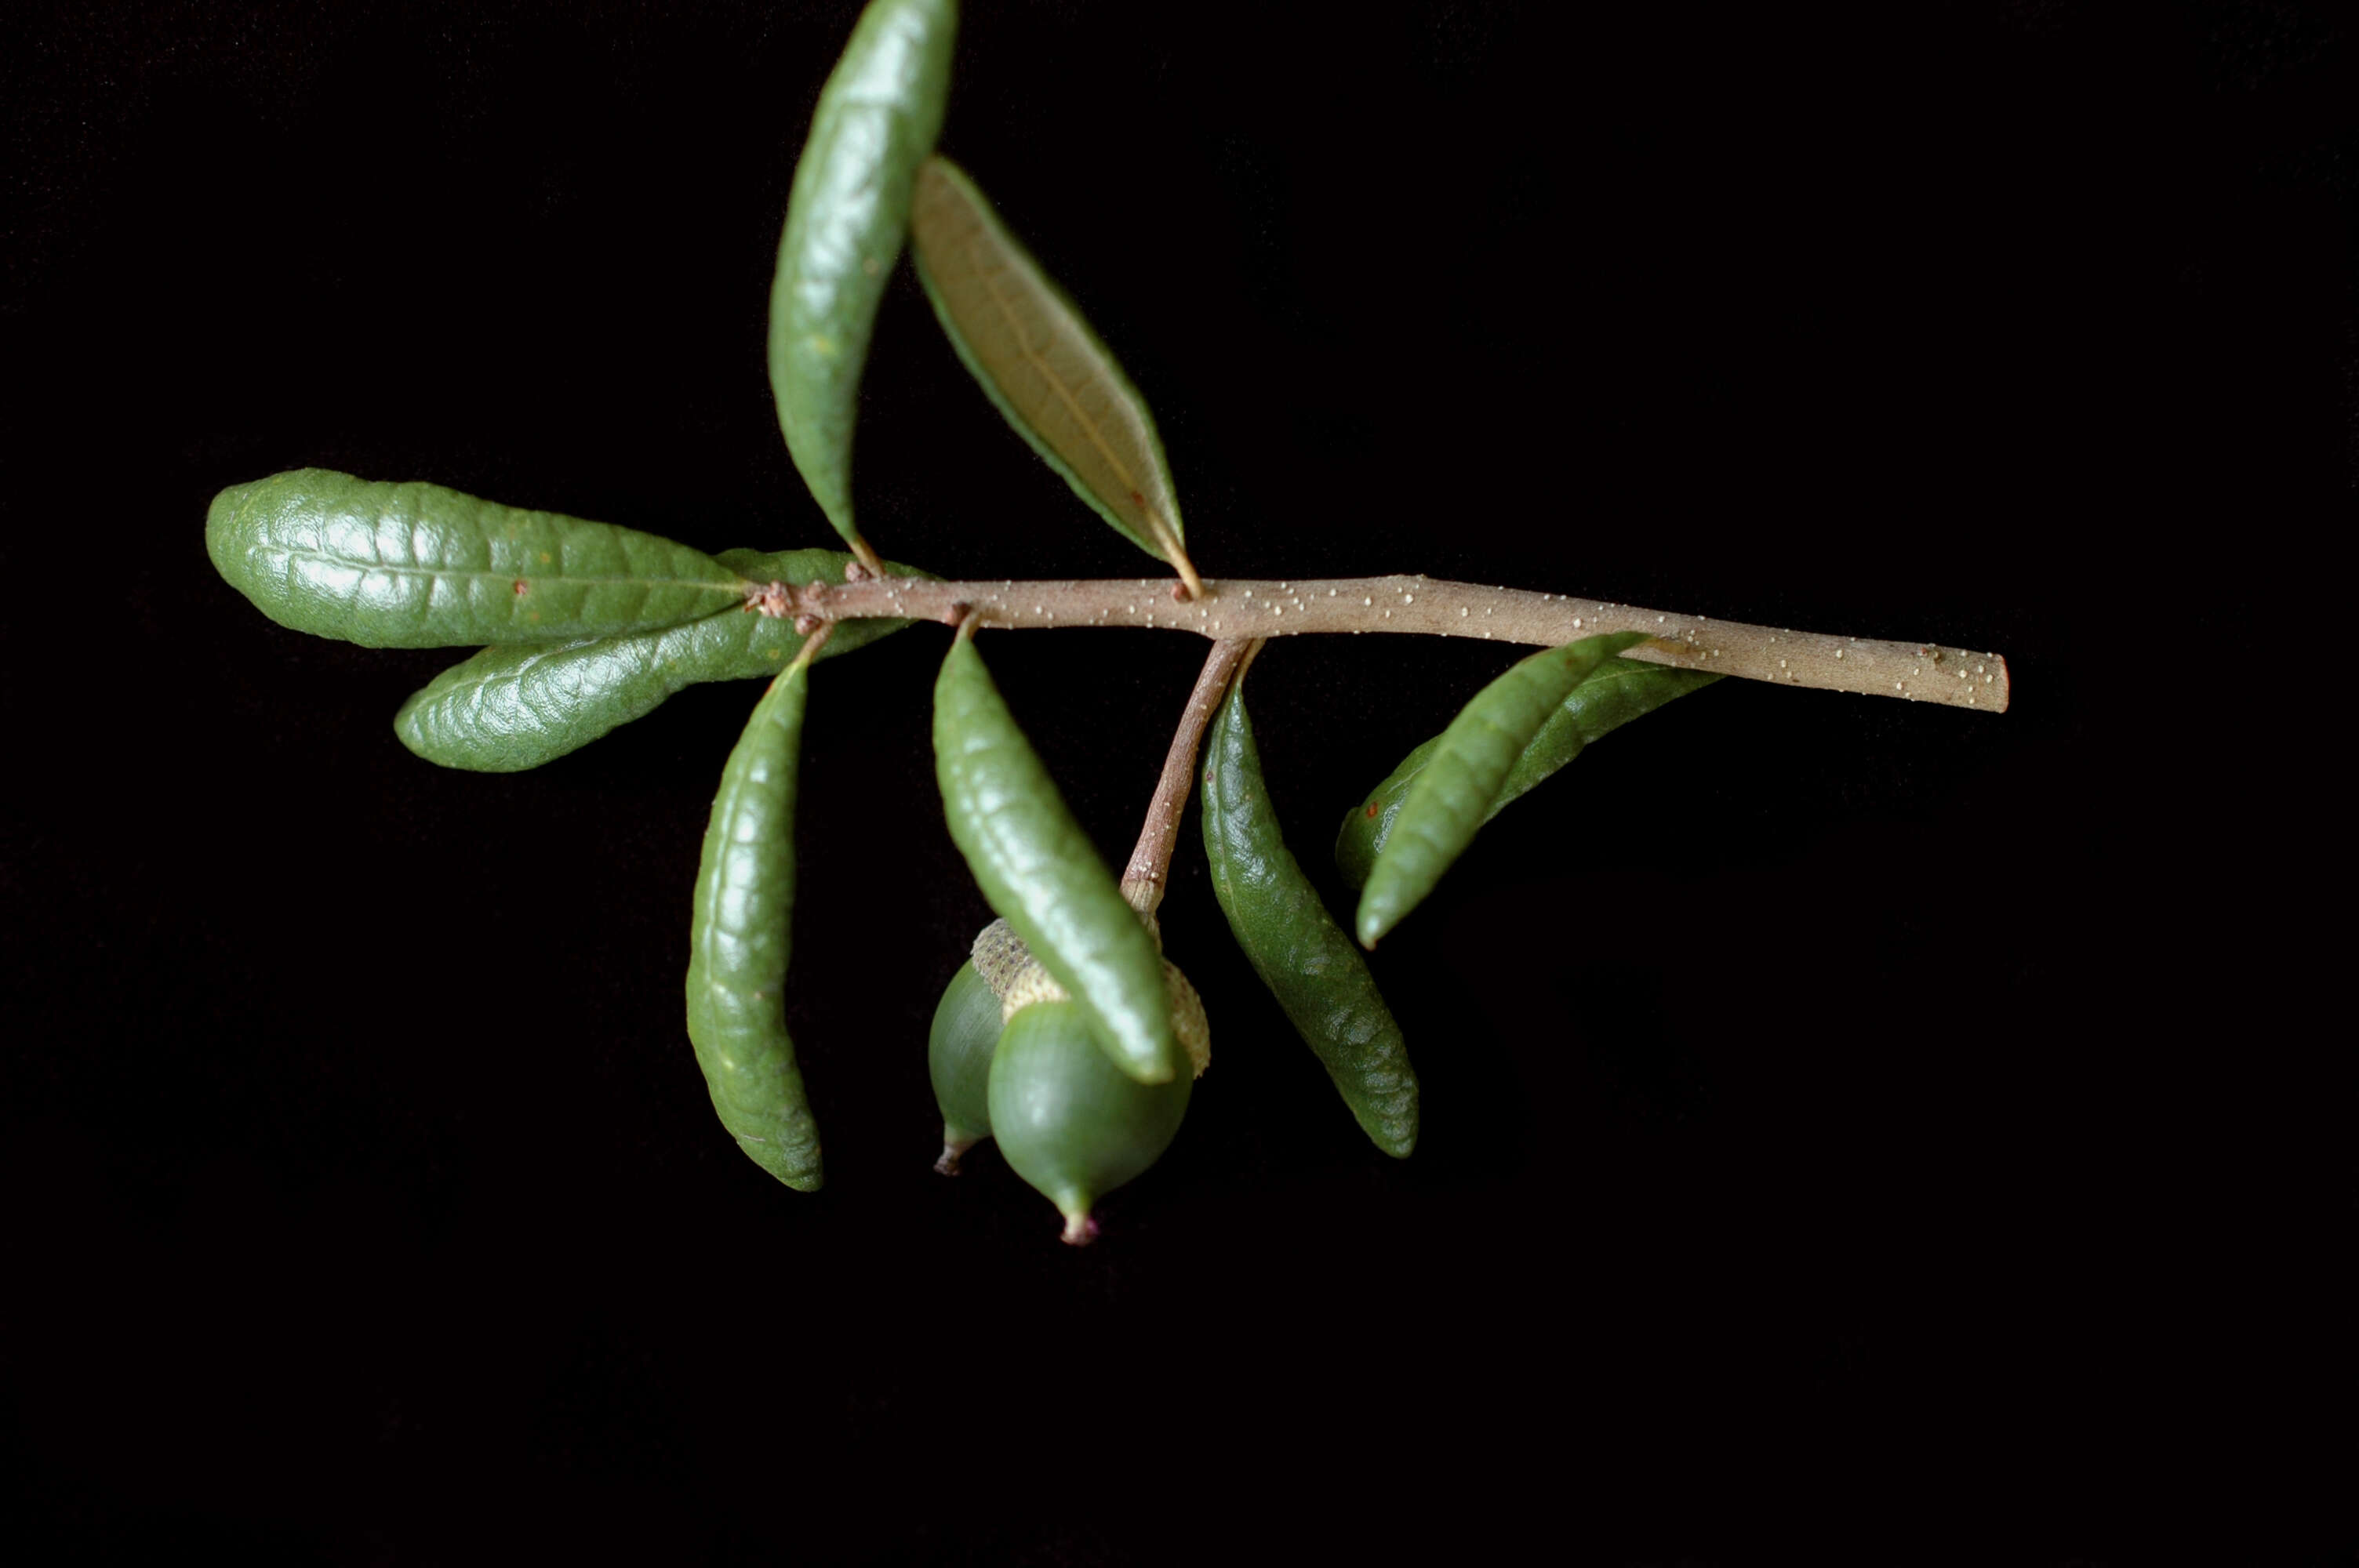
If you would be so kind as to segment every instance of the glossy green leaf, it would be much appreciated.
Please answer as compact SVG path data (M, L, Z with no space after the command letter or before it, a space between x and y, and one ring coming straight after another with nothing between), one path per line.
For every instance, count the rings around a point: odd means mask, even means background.
M1214 894L1240 946L1294 1026L1322 1064L1364 1130L1386 1153L1403 1158L1411 1152L1418 1131L1419 1086L1400 1030L1350 936L1335 923L1285 842L1266 788L1240 679L1231 688L1206 741L1201 807L1203 834Z
M822 1184L820 1143L784 1018L783 986L788 965L796 873L793 839L807 671L796 665L778 676L756 708L724 769L704 838L693 899L690 960L685 989L689 1033L719 1118L749 1158L795 1190L813 1191Z
M1617 657L1603 663L1567 697L1517 758L1484 817L1484 823L1577 757L1586 746L1614 730L1676 698L1723 678L1716 675ZM1381 784L1345 815L1334 847L1335 862L1348 882L1355 889L1363 886L1415 781L1441 741L1438 736L1413 750Z
M741 605L747 584L712 557L673 541L611 524L495 504L432 484L376 482L323 470L300 470L228 488L213 501L207 520L207 548L220 574L273 620L293 629L372 646L411 647L545 643L667 627Z
M1074 307L1010 234L964 172L936 157L921 166L916 187L911 226L920 278L957 354L1008 422L1107 523L1150 554L1178 567L1185 561L1182 525L1168 463L1147 406Z
M991 906L1011 925L1046 971L1087 1010L1101 1044L1125 1073L1141 1082L1158 1083L1187 1074L1188 1065L1175 1037L1161 959L1155 944L1064 802L1000 697L973 642L962 636L944 660L935 690L934 737L938 780L950 830Z
M1621 633L1585 639L1529 656L1490 684L1465 707L1443 732L1409 790L1364 885L1354 922L1361 945L1371 947L1418 904L1474 838L1523 752L1570 693L1604 660L1646 638L1644 633Z
M550 647L506 646L486 648L441 674L409 698L394 719L397 732L412 752L441 765L475 771L511 772L539 766L645 715L692 683L775 676L797 654L805 641L789 620L733 610L658 632L582 639ZM720 563L755 582L842 582L849 554L826 550L775 552L723 551ZM864 620L840 622L817 656L821 660L851 652L909 623L903 620ZM892 575L928 575L887 563Z
M914 171L934 145L944 113L956 19L953 0L871 0L821 94L795 175L770 301L769 372L782 431L795 463L833 526L848 543L857 543L851 485L851 462L858 390L879 301L907 233Z

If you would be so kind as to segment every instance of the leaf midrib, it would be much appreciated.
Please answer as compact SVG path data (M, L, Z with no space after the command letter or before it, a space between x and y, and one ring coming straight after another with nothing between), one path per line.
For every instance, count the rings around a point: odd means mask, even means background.
M504 582L527 581L538 585L592 586L610 585L669 586L742 593L745 581L716 582L674 578L621 575L592 577L508 570L362 561L352 557L299 546L258 544L253 547L256 554L274 551L286 558L330 564L351 569L404 577L451 578Z

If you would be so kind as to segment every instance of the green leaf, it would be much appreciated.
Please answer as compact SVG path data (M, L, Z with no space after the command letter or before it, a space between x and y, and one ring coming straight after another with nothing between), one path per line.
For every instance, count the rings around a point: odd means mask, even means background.
M688 1030L716 1113L745 1154L789 1187L809 1192L821 1185L822 1169L819 1138L784 1017L783 987L789 962L796 877L794 833L808 667L797 664L779 675L756 708L724 769L704 837L692 904L691 953L685 994Z
M1240 946L1299 1033L1318 1057L1364 1131L1386 1152L1397 1158L1410 1154L1418 1131L1419 1087L1403 1036L1356 946L1332 918L1286 844L1266 784L1239 679L1232 687L1209 732L1202 779L1202 827L1213 892Z
M1469 844L1488 816L1518 758L1568 695L1604 660L1647 637L1635 632L1592 637L1531 655L1490 684L1467 705L1443 732L1409 790L1381 852L1376 856L1362 892L1355 919L1356 935L1369 948L1415 907Z
M994 910L1007 921L1042 967L1089 1013L1097 1041L1124 1073L1143 1083L1161 1083L1187 1074L1190 1066L1175 1037L1161 957L1149 935L1013 719L971 640L961 637L944 660L935 690L934 735L938 781L951 833Z
M1151 555L1174 565L1196 587L1168 462L1147 406L1076 308L1002 224L989 204L963 172L939 156L920 167L911 225L920 279L960 359L1010 425L1107 523Z
M957 15L953 0L872 0L821 93L794 178L770 300L769 373L780 423L791 457L834 528L858 551L866 549L854 524L850 464L858 391L879 301L908 230L913 173L934 144L943 116Z
M509 508L430 484L375 482L323 470L300 470L228 488L216 496L207 519L207 547L217 570L271 619L293 629L381 648L562 642L588 635L649 630L682 622L743 603L746 583L704 553L656 535L549 513Z
M1603 663L1572 691L1516 759L1483 819L1486 824L1505 807L1576 758L1585 747L1614 729L1676 698L1723 678L1715 675L1616 657ZM1441 741L1438 736L1413 750L1364 803L1346 812L1333 849L1337 867L1353 888L1363 887L1413 784Z
M511 772L538 767L645 715L692 683L775 676L799 653L805 640L789 620L728 611L659 632L582 639L551 647L491 646L447 670L409 697L395 719L396 732L414 753L441 765L475 771ZM759 555L749 551L723 552L722 564L756 582L842 582L850 555L825 549ZM817 656L820 661L855 650L908 624L905 620L864 620L840 622ZM923 577L929 574L887 563L890 575Z

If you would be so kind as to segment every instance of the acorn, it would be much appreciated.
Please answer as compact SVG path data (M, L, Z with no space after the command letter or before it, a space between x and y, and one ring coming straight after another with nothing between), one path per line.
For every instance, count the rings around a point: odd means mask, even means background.
M1021 1158L1001 1143L1012 1167L1060 1206L1069 1220L1065 1238L1079 1245L1096 1235L1087 1211L1096 1196L1144 1172L1167 1147L1186 1105L1184 1085L1159 1136L1141 1141L1127 1108L1136 1098L1171 1101L1174 1086L1139 1087L1097 1049L1080 1008L1036 960L1006 920L995 920L976 935L969 962L954 974L937 1008L929 1038L929 1071L943 1120L943 1146L936 1171L955 1175L963 1152L995 1132L990 1088L1005 1029L1021 1014L1049 1006L1091 1045L1112 1080L1099 1085L1091 1063L1061 1063L1042 1077L1052 1058L1027 1049L1029 1104L1041 1103L1041 1085L1049 1086L1045 1110L1027 1121ZM1166 958L1163 968L1171 1000L1174 1033L1199 1076L1210 1063L1209 1033L1201 1000L1184 975ZM1161 940L1152 915L1146 915L1147 926Z
M995 919L979 932L971 947L971 960L954 974L939 1002L929 1036L929 1074L943 1119L943 1148L934 1168L940 1173L955 1176L963 1152L991 1136L987 1103L988 1067L1007 1012L1004 1003L1014 979L1027 969L1037 969L1027 946L1005 919Z
M939 1003L929 1031L929 1061L931 1082L943 1119L943 1148L934 1169L946 1175L956 1175L961 1156L973 1145L991 1137L987 1087L992 1059L1002 1028L1002 1002L970 959L954 973Z
M1098 1197L1148 1170L1175 1137L1192 1090L1192 1076L1181 1076L1160 1085L1140 1084L1117 1067L1095 1041L1081 1004L1067 1000L1031 1001L1008 1019L992 1059L987 1094L990 1127L1009 1166L1055 1204L1065 1218L1064 1241L1086 1245L1098 1232L1090 1210Z

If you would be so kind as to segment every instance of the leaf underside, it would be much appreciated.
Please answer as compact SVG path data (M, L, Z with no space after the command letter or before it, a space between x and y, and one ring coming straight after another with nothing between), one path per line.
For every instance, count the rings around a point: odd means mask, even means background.
M1156 557L1176 565L1184 558L1183 529L1169 466L1147 406L1080 313L1012 236L965 173L940 157L928 159L918 173L911 227L921 281L959 357L1007 421L1106 523Z

